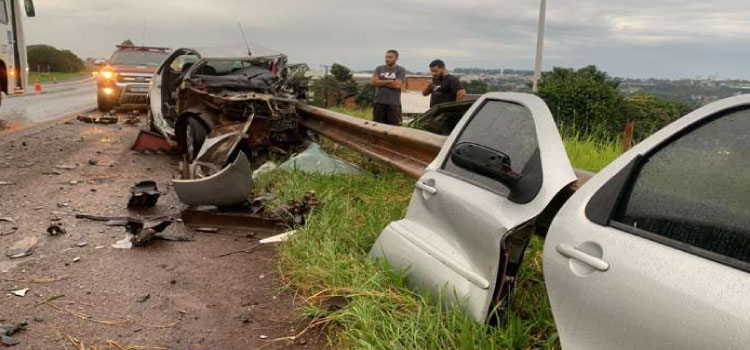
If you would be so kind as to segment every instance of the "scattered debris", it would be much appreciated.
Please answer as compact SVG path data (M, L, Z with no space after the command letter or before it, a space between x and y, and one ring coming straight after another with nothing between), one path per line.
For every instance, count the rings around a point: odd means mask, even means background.
M11 294L17 296L21 297L25 297L30 288L22 288L24 289L14 290L16 291L11 291Z
M56 171L45 171L40 174L44 175L60 175L63 173Z
M132 239L136 236L131 234L127 234L124 238L120 240L113 244L112 243L112 248L119 249L131 249L133 246Z
M14 183L13 182L1 181L0 182L0 186L14 185Z
M77 242L76 247L82 248L87 246L89 244L86 242L80 242L82 243L78 243Z
M131 150L142 152L149 151L153 152L157 152L161 151L168 152L172 151L172 145L162 135L147 131L141 130L140 133L136 139L135 143L131 146Z
M145 302L146 301L150 298L150 294L151 293L147 294L137 297L135 301L141 303Z
M147 221L130 221L126 227L133 236L132 242L134 246L142 246L147 244L155 238L157 234L165 230L172 222L171 217L166 219Z
M193 238L175 230L168 230L174 220L172 217L166 216L153 217L141 219L125 217L111 217L86 214L76 214L76 219L85 219L103 222L107 225L112 226L124 226L129 234L125 237L111 246L117 249L130 249L134 246L141 246L145 245L154 239L173 241L193 241Z
M67 164L64 164L60 165L56 165L55 168L59 169L68 170L72 170L77 168L77 166L75 165Z
M156 205L161 194L158 189L155 181L148 180L150 181L143 181L138 183L131 188L131 196L127 206L128 209L138 209L151 208Z
M80 121L85 123L104 124L114 124L118 122L118 116L111 114L113 113L109 113L98 117L91 115L86 116L84 115L79 115L76 119Z
M207 233L215 233L219 231L219 228L213 227L197 227L199 228L195 228L195 231Z
M252 174L252 179L255 181L263 175L271 172L277 169L278 169L278 167L274 162L270 161L268 161L256 169Z
M21 323L17 323L12 325L0 324L0 344L7 346L12 346L20 344L19 341L11 337L14 334L21 330L25 330L28 324L25 322Z
M0 222L8 222L13 223L16 221L12 218L8 217L0 217Z
M75 257L72 261L75 263L79 262L81 259L81 257Z
M51 224L47 229L47 233L51 236L56 236L68 233L66 231L61 225L57 224Z
M91 159L88 161L89 165L98 165L98 160Z
M341 159L331 156L321 148L319 144L315 143L311 143L305 151L291 157L285 162L280 165L278 168L289 171L299 171L307 173L338 174L352 174L354 175L362 173L361 169Z
M6 256L12 259L20 258L28 256L32 254L34 250L38 243L38 238L30 236L16 242L10 247L6 251Z
M297 230L293 230L284 233L266 238L259 241L259 243L264 244L277 243L287 241L292 235L296 234Z
M254 197L243 210L227 211L221 211L214 207L187 209L182 212L182 219L185 224L194 228L208 227L249 230L255 232L262 232L270 234L278 234L288 231L290 227L305 225L305 217L313 208L317 207L320 203L314 192L310 191L305 194L301 200L291 200L283 207L273 210L269 210L265 203L268 197Z
M252 191L253 183L251 175L252 171L250 164L244 152L240 152L233 163L220 171L208 177L193 179L173 180L174 188L180 200L187 205L192 206L211 205L221 207L228 207L239 206L246 202L248 197Z

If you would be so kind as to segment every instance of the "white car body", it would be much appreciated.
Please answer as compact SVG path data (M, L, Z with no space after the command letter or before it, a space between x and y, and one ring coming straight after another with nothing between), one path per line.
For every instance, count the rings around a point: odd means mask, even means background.
M750 116L750 95L725 99L692 112L635 146L593 177L563 204L548 231L544 249L544 267L548 293L563 349L745 349L750 347L750 274ZM519 264L530 235L517 233L535 225L535 219L575 178L550 112L540 99L531 95L492 92L482 97L463 117L432 164L419 181L404 219L391 223L379 237L370 255L387 259L394 269L404 270L410 284L442 296L444 304L463 307L476 321L485 321L506 294L504 285L514 283L513 267ZM464 162L462 166L449 166L449 159L468 140L500 152L491 154L522 160L513 142L525 142L535 136L541 158L537 167L524 165L522 176L541 176L541 185L529 201L513 201L510 194L492 190L492 180L500 183L507 180L479 174L465 175L483 166ZM524 126L516 107L497 110L493 123L490 116L477 117L490 100L525 107L535 127ZM471 139L471 133L484 137Z

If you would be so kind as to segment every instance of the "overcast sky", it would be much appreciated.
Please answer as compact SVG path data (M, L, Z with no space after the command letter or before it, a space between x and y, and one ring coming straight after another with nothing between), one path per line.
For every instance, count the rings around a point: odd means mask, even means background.
M142 39L144 19L146 24L146 44L175 47L186 46L207 46L242 42L237 23L243 24L249 40L287 53L291 61L308 63L317 70L320 64L338 62L355 69L371 69L381 62L385 49L396 48L401 52L400 64L413 71L425 71L427 63L434 58L443 58L450 67L469 67L532 69L539 1L535 0L272 0L36 0L37 18L26 19L27 41L32 44L47 44L72 50L82 57L107 57L118 43L127 38L139 43ZM689 77L715 75L725 78L750 78L750 7L747 0L548 0L545 70L555 66L578 67L593 63L616 77Z

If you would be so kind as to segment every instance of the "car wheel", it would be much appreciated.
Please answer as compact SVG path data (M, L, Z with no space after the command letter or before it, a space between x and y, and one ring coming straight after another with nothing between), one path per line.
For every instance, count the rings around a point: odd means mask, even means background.
M195 117L188 118L185 130L185 141L186 151L189 161L191 162L195 160L208 134L208 129L204 123Z

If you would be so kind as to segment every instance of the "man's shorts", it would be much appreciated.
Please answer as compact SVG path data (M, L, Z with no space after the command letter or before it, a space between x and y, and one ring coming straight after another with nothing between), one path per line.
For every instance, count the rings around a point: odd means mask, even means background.
M373 121L392 125L401 126L402 124L402 110L400 105L392 105L376 103L373 107Z

